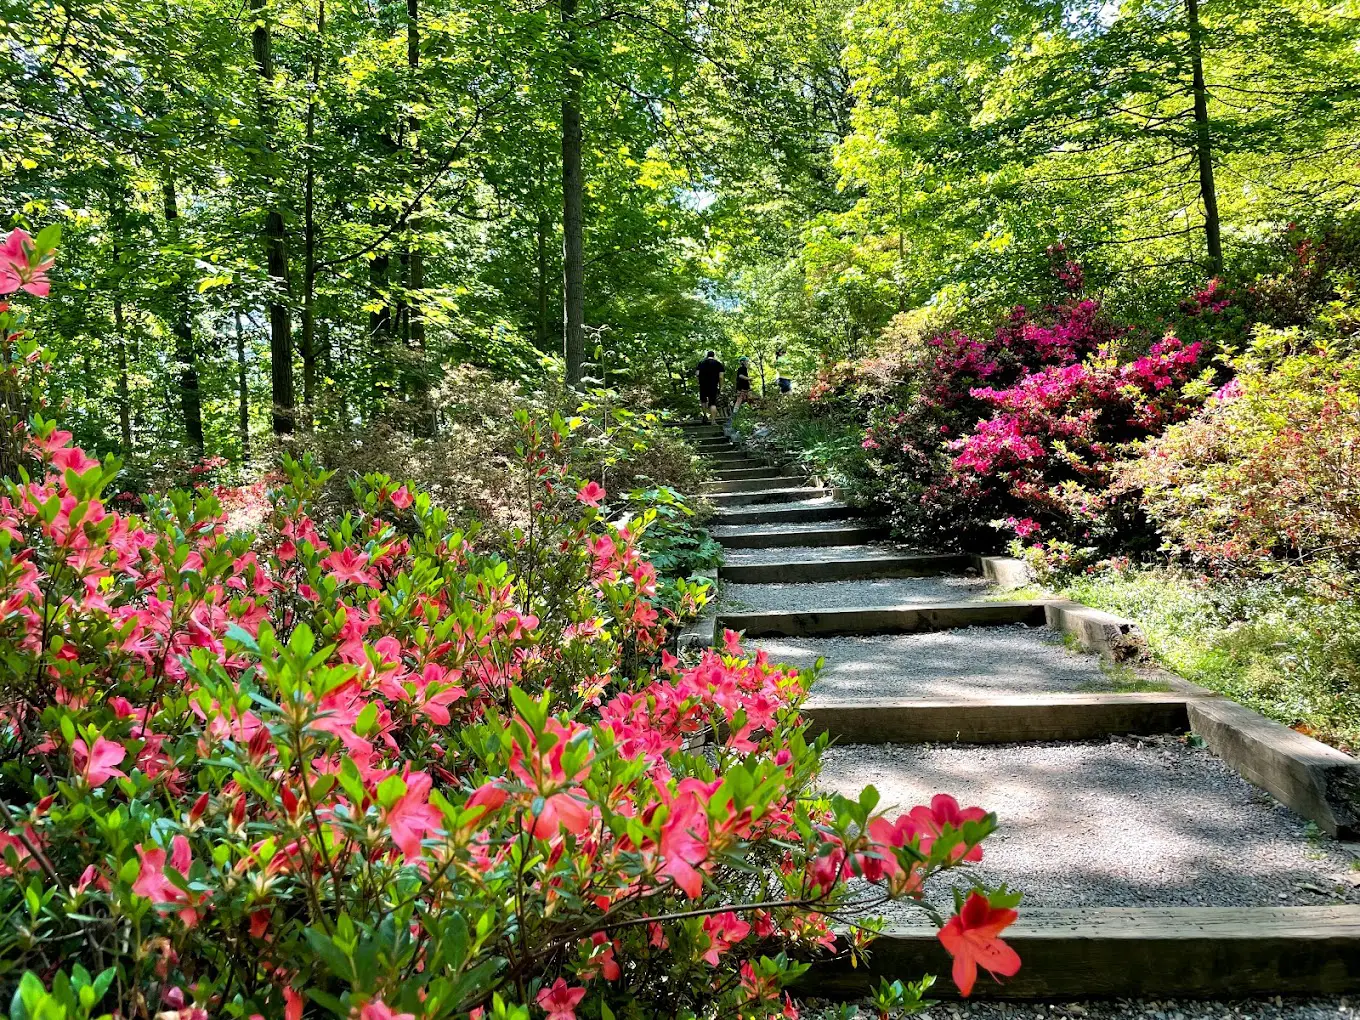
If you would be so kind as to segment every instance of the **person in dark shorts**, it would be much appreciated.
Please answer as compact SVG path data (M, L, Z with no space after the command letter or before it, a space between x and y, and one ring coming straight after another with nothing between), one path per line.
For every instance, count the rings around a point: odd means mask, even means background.
M788 375L788 360L784 347L776 348L774 364L778 389L781 394L789 394L792 390L792 380Z
M744 356L740 358L736 376L736 395L733 407L733 413L751 398L751 383L749 371L749 358Z
M704 358L696 367L701 404L704 412L712 422L716 422L718 411L718 397L725 368L724 364L716 358L715 351L709 350Z

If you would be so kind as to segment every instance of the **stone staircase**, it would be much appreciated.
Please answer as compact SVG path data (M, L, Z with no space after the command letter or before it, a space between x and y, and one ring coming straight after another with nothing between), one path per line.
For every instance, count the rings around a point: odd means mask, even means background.
M1025 962L1019 975L1002 986L980 979L975 996L1057 1001L1107 997L1186 998L1337 994L1360 991L1360 873L1353 839L1360 835L1360 762L1130 656L1139 637L1132 623L1063 600L1008 598L994 581L1015 574L1013 561L906 549L885 542L886 531L828 491L744 451L715 427L695 425L688 436L716 471L702 493L719 507L711 532L727 550L713 635L732 628L779 661L809 666L826 661L805 708L811 731L831 733L836 742L824 757L823 786L851 794L873 783L886 804L906 809L940 791L997 812L1000 824L975 875L989 887L1004 882L1026 893L1021 918L1005 935ZM804 980L805 995L847 998L865 994L883 977L909 979L950 969L931 926L906 910L892 916L867 965L819 964ZM932 994L951 994L946 980Z

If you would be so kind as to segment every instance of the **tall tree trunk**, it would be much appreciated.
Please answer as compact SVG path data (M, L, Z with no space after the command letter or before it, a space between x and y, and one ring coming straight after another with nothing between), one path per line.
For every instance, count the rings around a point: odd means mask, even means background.
M369 292L375 302L382 302L376 311L370 311L369 324L369 333L375 347L383 347L390 341L392 312L385 295L389 263L389 257L385 254L374 255L369 265Z
M549 317L550 289L548 258L548 235L552 228L552 219L550 210L541 204L538 215L536 235L537 253L537 294L536 339L539 349L547 351L551 329Z
M110 252L117 279L111 294L116 338L119 374L117 382L121 448L124 455L131 455L133 447L133 430L129 372L128 339L120 288L122 280L122 254L119 241L121 237L124 224L124 205L120 192L111 189L109 193L110 216L113 239Z
M116 291L113 297L113 309L117 347L119 372L118 383L118 404L121 446L125 455L132 453L132 443L131 406L126 332L121 298Z
M289 272L286 225L277 195L273 195L265 218L265 233L268 273L273 283L269 306L271 375L273 431L281 436L293 433L296 427L291 311L289 306L291 291ZM266 17L267 0L251 0L251 10L255 20L252 36L252 49L259 77L258 101L262 129L269 152L269 175L271 190L279 186L273 163L273 119L269 92L273 86L274 70L271 33Z
M1189 46L1192 71L1194 102L1195 142L1201 194L1205 219L1204 224L1209 271L1212 276L1221 275L1223 268L1220 221L1215 185L1210 123L1207 106L1208 96L1203 67L1202 25L1200 21L1198 0L1186 0Z
M241 312L238 308L235 312L235 348L237 368L238 396L238 430L241 447L243 464L248 464L251 459L249 391L248 369Z
M414 431L419 435L430 436L434 434L436 413L430 401L430 368L427 362L425 321L421 304L425 280L423 256L419 249L421 228L421 206L417 203L407 221L408 249L406 262L407 316L407 338L412 351L413 370L411 390L414 400ZM420 93L419 71L420 60L419 0L407 0L407 55L413 98ZM423 161L420 140L420 120L412 114L408 124L412 145L413 186L423 172Z
M186 280L181 280L177 286L172 317L172 327L175 338L175 355L180 367L179 385L180 391L180 406L186 437L190 445L201 453L204 448L204 438L200 389L192 324L192 310ZM179 233L177 195L173 180L167 177L162 183L163 210L172 245L178 246Z
M315 164L315 123L326 22L324 0L318 0L316 27L317 34L311 69L311 87L306 108L305 131L306 147L304 189L304 280L302 315L302 334L300 348L303 371L303 403L307 410L309 426L316 414L317 353L315 319L315 288L317 272L315 202L316 169Z
M391 340L393 333L393 313L388 294L390 258L383 250L375 250L369 265L369 291L377 310L370 312L369 333L375 351L385 347ZM380 234L390 226L390 213L378 212L371 219L372 226ZM389 131L379 136L384 152L389 155L397 151L398 144ZM384 361L390 358L390 352L380 355Z
M563 244L563 349L567 384L576 384L581 380L584 355L584 280L582 139L581 110L583 85L575 51L575 26L577 0L560 0L561 19L565 38L565 58L563 67L562 134Z

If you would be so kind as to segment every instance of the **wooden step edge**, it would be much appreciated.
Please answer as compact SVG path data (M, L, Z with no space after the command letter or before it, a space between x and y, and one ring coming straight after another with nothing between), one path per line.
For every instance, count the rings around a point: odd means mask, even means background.
M981 971L972 996L986 999L1065 1000L1096 998L1238 998L1262 995L1336 995L1360 991L1360 906L1080 908L1076 909L1022 908L1018 919L1001 937L1021 956L1021 971L1000 985ZM844 957L818 962L798 981L793 994L834 999L855 999L875 989L881 978L910 980L929 973L939 977L930 996L955 999L958 993L949 979L950 961L931 925L890 924L856 968Z
M950 743L978 744L1092 740L1118 734L1184 733L1190 729L1186 695L1152 692L1004 695L975 700L949 699L895 699L871 702L814 700L803 706L802 715L808 721L810 734L828 733L841 743L881 744Z
M961 554L903 554L894 556L863 556L840 559L725 564L719 568L719 578L736 583L806 583L823 581L935 576L958 573L972 566L972 557Z
M807 610L720 612L715 622L718 636L724 628L742 632L749 638L784 636L827 636L831 635L908 633L954 629L963 627L1014 624L1043 625L1046 604L1042 599L1009 602L981 602L922 604L813 611Z

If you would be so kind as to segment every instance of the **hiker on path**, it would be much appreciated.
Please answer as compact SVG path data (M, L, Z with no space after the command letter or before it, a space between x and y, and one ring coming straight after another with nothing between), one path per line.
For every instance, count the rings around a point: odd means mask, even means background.
M718 412L718 397L725 368L722 362L716 358L715 351L709 350L704 358L696 367L702 411L712 423L716 423Z
M749 370L749 358L743 355L739 360L739 364L736 375L736 395L733 407L733 414L745 403L751 398L751 384Z
M774 365L779 394L789 394L792 390L792 379L787 375L788 361L784 347L780 347L775 350Z

